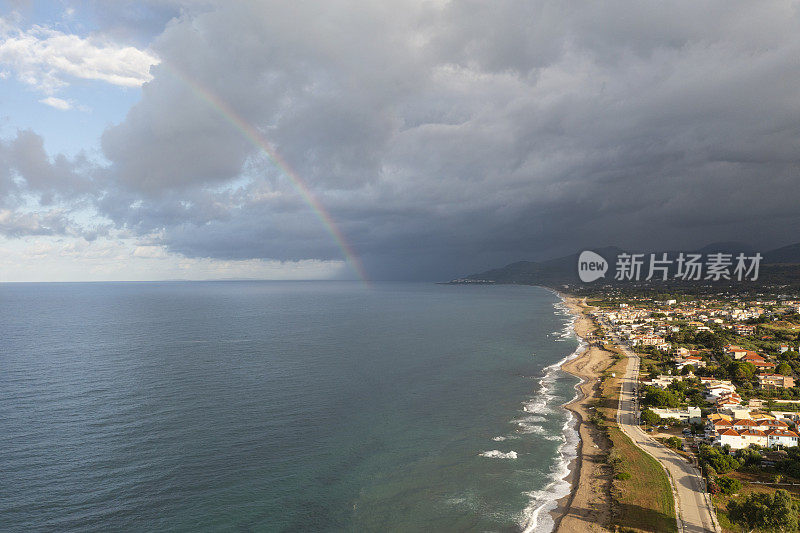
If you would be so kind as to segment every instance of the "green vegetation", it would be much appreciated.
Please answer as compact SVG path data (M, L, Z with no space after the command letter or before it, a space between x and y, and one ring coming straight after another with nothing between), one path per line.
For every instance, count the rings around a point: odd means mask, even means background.
M720 477L716 479L716 483L720 490L724 494L734 494L740 491L742 487L741 481L728 477Z
M698 455L701 468L709 474L709 477L717 473L726 473L738 469L740 465L739 461L729 455L724 451L712 446L701 444L698 451Z
M612 442L613 450L619 461L615 468L619 472L615 475L628 474L615 482L614 489L615 506L618 511L615 517L615 524L622 529L631 528L638 531L669 532L677 531L673 494L666 474L660 464L652 457L634 445L632 441L615 426L609 428L608 434Z
M652 425L657 425L661 423L661 417L649 409L644 409L641 413L641 419L645 424Z
M675 408L681 406L681 398L679 397L673 392L669 390L664 390L656 387L648 386L643 388L644 395L642 402L642 406L663 407Z
M787 449L787 457L776 465L776 470L797 479L800 479L800 448L796 447Z
M729 519L734 523L745 527L750 530L757 528L764 531L798 532L798 515L800 515L800 503L794 501L786 490L779 489L772 493L751 493L740 501L733 500L728 503L727 509Z

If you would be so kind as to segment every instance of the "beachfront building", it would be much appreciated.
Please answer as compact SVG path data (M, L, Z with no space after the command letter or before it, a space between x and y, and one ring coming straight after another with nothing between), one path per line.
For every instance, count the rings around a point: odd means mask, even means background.
M728 445L733 449L743 449L755 445L762 447L768 447L769 441L767 434L759 430L750 430L738 431L734 429L727 429L720 433L713 443L722 446Z
M642 385L655 387L665 389L672 383L676 381L681 381L685 377L693 377L693 375L682 376L680 375L660 375L655 378L650 380L643 380Z
M649 409L660 417L665 419L672 418L680 420L685 423L702 423L701 409L698 407L690 406L684 409L656 408L651 408Z

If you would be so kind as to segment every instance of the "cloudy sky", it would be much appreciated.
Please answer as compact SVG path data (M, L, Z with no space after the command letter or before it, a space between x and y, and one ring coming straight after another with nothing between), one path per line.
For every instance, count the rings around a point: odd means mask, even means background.
M765 250L800 240L800 5L796 2L584 2L395 0L387 2L333 0L237 2L163 0L96 2L0 2L0 281L252 278L279 279L447 279L522 259L546 259L585 248L610 245L646 249L689 249L722 240L745 241Z

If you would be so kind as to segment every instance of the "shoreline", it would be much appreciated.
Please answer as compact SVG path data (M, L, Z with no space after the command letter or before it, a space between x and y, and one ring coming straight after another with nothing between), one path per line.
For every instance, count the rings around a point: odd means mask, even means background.
M523 511L523 515L526 519L521 531L525 533L544 532L542 517L551 525L546 531L554 531L556 526L554 511L558 510L558 503L572 492L571 474L580 443L580 436L575 425L575 418L572 412L567 410L568 418L562 427L561 432L564 439L558 450L558 469L552 472L552 478L542 491L546 494L545 498L533 500ZM578 336L579 345L572 352L560 360L544 368L544 375L539 381L540 387L545 388L544 381L552 381L556 379L563 366L581 355L587 346L583 338ZM577 315L566 305L563 295L549 288L561 301L556 305L556 309L564 316L569 317L569 321L562 330L562 337L575 331L574 325ZM552 407L562 408L567 404L577 399L580 393L576 389L575 393L570 400Z
M566 307L575 317L572 326L574 332L583 346L576 355L565 360L560 366L561 370L580 379L579 383L575 385L576 397L562 406L574 416L573 427L579 437L575 458L569 462L567 475L562 479L570 484L570 493L556 500L556 507L549 512L554 525L553 531L569 533L584 531L605 531L604 525L610 523L611 513L610 487L611 474L605 463L605 456L609 448L609 444L604 434L588 422L598 390L597 383L602 373L612 362L606 351L588 344L586 339L595 326L586 313L587 309L578 298L557 293Z

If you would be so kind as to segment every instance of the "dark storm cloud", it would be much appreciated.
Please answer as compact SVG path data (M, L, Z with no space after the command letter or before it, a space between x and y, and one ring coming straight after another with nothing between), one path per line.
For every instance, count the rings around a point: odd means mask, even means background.
M194 89L195 82L215 95L270 141L317 195L376 277L443 278L522 259L544 258L589 246L614 245L643 248L695 247L717 240L744 240L765 248L798 240L800 174L800 19L796 2L630 2L572 3L504 0L495 2L293 2L227 3L179 14L150 46L162 60L127 119L106 131L102 147L110 162L99 209L119 225L143 234L158 234L158 242L189 256L226 258L341 259L342 252L284 174Z

